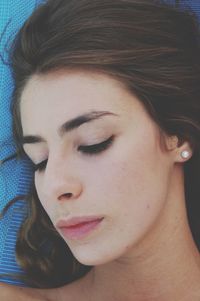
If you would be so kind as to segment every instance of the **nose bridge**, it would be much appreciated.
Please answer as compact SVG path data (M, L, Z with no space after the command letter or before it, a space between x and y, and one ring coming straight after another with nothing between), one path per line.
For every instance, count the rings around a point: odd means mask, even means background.
M73 161L73 158L68 156L69 158L63 157L59 154L54 153L49 156L44 177L45 177L44 182L44 188L47 194L50 194L52 199L61 200L76 198L79 196L82 190L82 186L81 181L78 175L78 171Z

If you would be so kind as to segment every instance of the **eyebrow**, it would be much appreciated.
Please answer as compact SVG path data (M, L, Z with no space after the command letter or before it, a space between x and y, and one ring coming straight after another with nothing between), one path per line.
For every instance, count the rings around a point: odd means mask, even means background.
M62 125L60 127L58 130L58 133L61 138L65 133L70 132L76 129L82 125L83 124L102 118L102 117L111 115L112 116L120 116L116 114L108 111L93 111L76 117L66 122ZM38 135L26 135L22 137L21 142L23 144L32 144L41 142L45 142L45 139Z

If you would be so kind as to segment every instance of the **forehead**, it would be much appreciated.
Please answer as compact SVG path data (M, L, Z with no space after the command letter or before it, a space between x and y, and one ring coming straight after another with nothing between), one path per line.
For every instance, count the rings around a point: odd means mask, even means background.
M109 97L111 104L114 99L114 103L116 106L120 105L119 100L122 96L124 99L124 94L129 94L127 90L123 84L119 80L114 79L107 75L99 73L95 73L76 71L61 71L42 75L35 75L30 78L24 89L22 93L21 100L21 105L29 103L34 102L34 107L37 103L42 104L41 102L46 100L49 104L51 100L58 103L64 101L72 104L74 101L79 102L84 102L85 106L87 104L87 100L99 103L103 103L105 98ZM123 101L123 107L126 105L125 98Z
M41 120L48 122L56 118L62 122L75 117L89 111L105 110L109 110L117 114L126 116L127 118L133 113L144 111L143 107L139 100L134 95L130 94L122 83L106 75L97 73L68 71L70 72L61 71L43 75L35 75L29 80L22 93L20 105L20 110L22 123L22 127L28 129L30 126L37 131L37 125L39 128Z

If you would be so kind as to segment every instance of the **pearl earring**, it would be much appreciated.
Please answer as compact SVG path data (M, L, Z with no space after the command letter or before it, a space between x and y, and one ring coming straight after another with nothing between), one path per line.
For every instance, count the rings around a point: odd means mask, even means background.
M183 159L187 159L190 155L190 152L186 150L185 150L181 152L181 156Z

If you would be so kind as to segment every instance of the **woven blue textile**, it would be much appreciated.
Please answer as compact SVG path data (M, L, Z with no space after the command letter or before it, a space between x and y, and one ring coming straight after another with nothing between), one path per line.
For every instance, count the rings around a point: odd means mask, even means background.
M8 55L9 43L23 23L33 10L41 2L36 0L0 0L0 160L14 153L15 149L12 137L11 124L11 118L9 109L12 91L13 89L13 83L8 62ZM0 220L0 274L9 273L20 273L21 271L15 260L15 250L16 234L21 222L24 217L26 210L24 210L25 205L24 201L20 201L10 208L8 212L2 220ZM26 194L31 179L31 175L29 163L25 161L19 163L15 160L12 160L0 166L0 211L9 200L18 195ZM14 281L10 279L0 278L0 281L5 281L9 283L22 284L20 281Z
M184 7L188 7L195 11L196 15L197 14L200 20L200 1L198 0L179 0L178 2Z
M9 67L7 64L8 58L7 50L9 46L9 42L13 37L24 21L42 0L0 0L0 160L14 153L15 151L11 130L11 118L9 109L11 96L13 88L13 83ZM23 219L26 214L24 201L20 201L13 205L9 210L4 219L0 221L0 274L5 273L22 273L15 259L15 250L16 234ZM31 173L29 163L25 161L19 162L12 160L0 166L0 210L4 207L9 200L18 195L26 194L31 180ZM200 15L200 0L182 0L178 1L172 0L168 0L168 2L173 3L178 2L193 9ZM6 278L0 279L0 281L22 285L23 283Z

